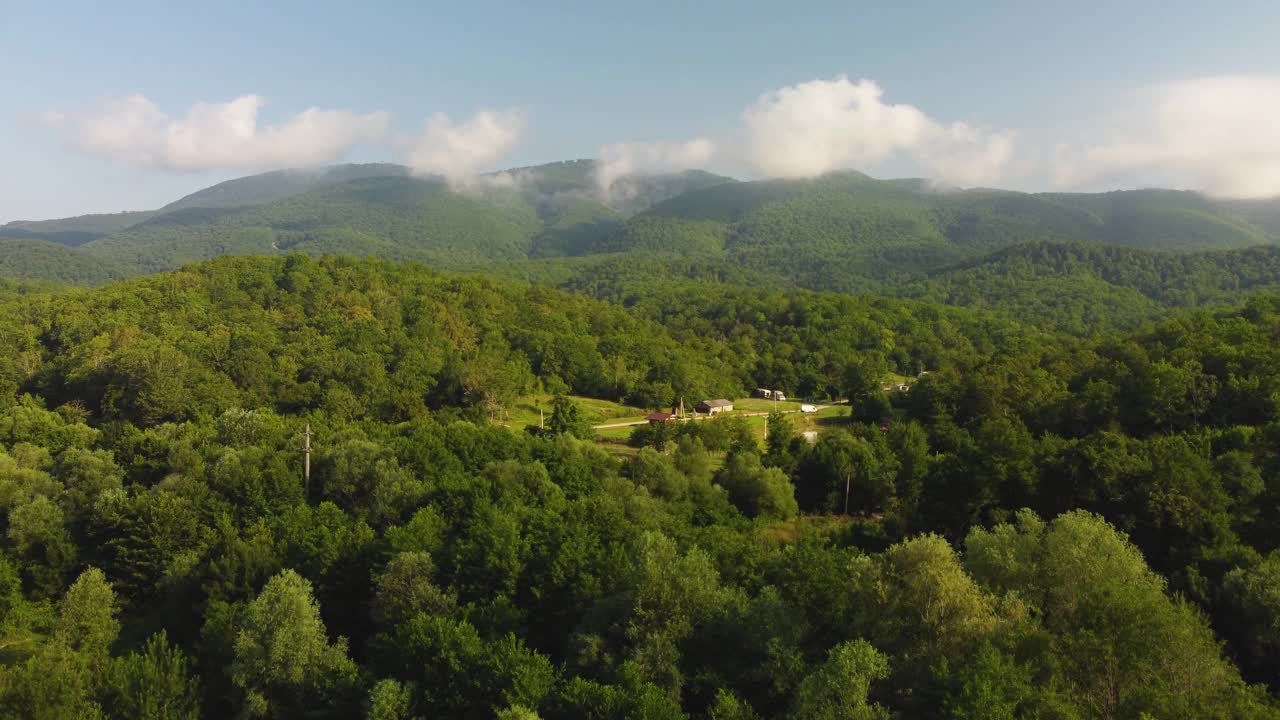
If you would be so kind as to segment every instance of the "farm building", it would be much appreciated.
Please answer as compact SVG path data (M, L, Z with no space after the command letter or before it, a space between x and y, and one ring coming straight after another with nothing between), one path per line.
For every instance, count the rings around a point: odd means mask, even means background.
M671 422L676 419L676 415L672 413L662 412L654 412L646 415L646 420L651 424L662 424Z
M733 405L731 401L724 399L713 399L711 400L705 400L697 404L695 408L698 412L708 414L716 414L722 412L733 411Z
M778 401L785 401L787 398L783 391L774 389L758 388L755 391L754 396L760 398Z

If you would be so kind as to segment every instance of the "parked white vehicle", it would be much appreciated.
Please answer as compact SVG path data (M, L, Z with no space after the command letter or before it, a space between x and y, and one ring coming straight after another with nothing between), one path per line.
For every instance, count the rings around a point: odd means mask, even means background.
M800 412L805 413L816 413L817 409L815 405L809 404L802 404L800 407Z

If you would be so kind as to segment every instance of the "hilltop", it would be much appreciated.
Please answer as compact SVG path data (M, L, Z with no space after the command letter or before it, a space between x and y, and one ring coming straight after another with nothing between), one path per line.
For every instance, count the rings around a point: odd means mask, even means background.
M664 199L732 179L699 171L657 176L623 177L605 191L597 187L595 162L582 160L515 169L484 176L462 185L431 177L414 177L405 166L382 164L337 166L311 171L291 170L271 172L223 182L187 196L154 211L10 223L0 227L0 239L52 241L78 250L73 256L49 247L25 246L21 262L11 262L4 270L12 277L68 280L47 273L63 258L122 267L125 274L142 274L175 268L187 262L224 255L267 254L292 251L421 260L453 269L475 269L500 260L573 253L600 234L612 233L630 215ZM82 281L91 283L110 278L86 277Z

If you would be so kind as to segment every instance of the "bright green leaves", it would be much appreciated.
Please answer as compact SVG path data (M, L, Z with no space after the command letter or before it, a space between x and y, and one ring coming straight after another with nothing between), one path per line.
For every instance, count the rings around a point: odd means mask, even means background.
M257 716L288 714L298 708L324 706L323 700L333 703L332 711L337 718L342 704L356 682L356 667L348 657L345 638L330 642L309 582L287 569L270 580L259 595L247 607L234 642L234 661L230 669L233 682L244 692L246 713Z

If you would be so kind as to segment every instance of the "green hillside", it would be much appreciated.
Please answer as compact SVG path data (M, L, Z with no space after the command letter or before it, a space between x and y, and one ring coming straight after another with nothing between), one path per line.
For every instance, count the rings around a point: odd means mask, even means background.
M1243 219L1259 227L1274 240L1280 242L1280 197L1264 199L1224 199L1216 201L1218 205L1225 208L1234 215Z
M535 212L526 207L506 207L453 192L443 182L393 177L373 177L323 187L260 206L221 209L190 208L164 214L149 221L84 246L94 255L122 262L150 273L221 255L268 254L290 251L423 260L457 267L526 256L530 237L541 227Z
M220 255L269 254L292 251L416 260L451 269L482 269L500 262L580 254L620 228L628 213L691 189L730 181L702 171L643 178L624 178L605 196L596 187L594 161L575 161L506 171L456 188L441 180L409 177L406 167L391 165L344 165L313 172L281 171L228 181L186 197L154 213L138 214L132 223L119 222L112 231L83 236L85 254L132 274L156 272ZM14 276L41 277L47 264L16 268ZM73 227L75 219L51 227Z
M1166 190L1140 190L1095 194L1055 194L1041 196L1053 202L1086 211L1099 221L1098 233L1090 239L1106 243L1159 250L1187 251L1235 248L1265 243L1274 240L1262 228L1232 213L1231 206L1216 202L1198 193Z
M838 173L815 179L737 183L689 193L660 204L632 218L622 230L600 240L595 252L668 252L721 256L737 266L783 276L804 287L845 291L885 290L917 275L1018 244L1036 241L1083 241L1158 250L1188 251L1237 248L1268 243L1274 239L1262 227L1242 217L1237 206L1214 201L1194 193L1166 191L1115 192L1097 195L1029 194L994 190L938 191L918 181L879 181L857 173Z
M131 273L123 265L96 257L79 249L44 240L12 239L0 236L0 278L50 281L71 285L97 285L126 277Z

